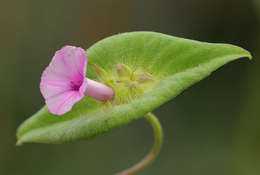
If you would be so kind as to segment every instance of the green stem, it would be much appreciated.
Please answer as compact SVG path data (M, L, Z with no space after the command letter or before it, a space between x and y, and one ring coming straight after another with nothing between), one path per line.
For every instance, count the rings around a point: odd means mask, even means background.
M154 132L154 145L150 153L141 161L128 169L125 170L117 174L118 175L131 175L144 168L145 167L155 159L159 152L162 145L163 137L163 131L161 125L159 121L155 115L151 113L149 113L145 115L145 118L149 121L153 128Z

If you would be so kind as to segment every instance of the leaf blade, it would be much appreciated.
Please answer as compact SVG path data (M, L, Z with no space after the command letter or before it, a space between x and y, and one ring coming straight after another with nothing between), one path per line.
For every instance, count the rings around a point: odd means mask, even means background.
M88 57L93 62L106 70L111 70L116 63L123 63L135 67L139 67L150 72L159 79L159 83L150 91L146 93L141 97L133 100L128 104L120 104L108 109L103 109L103 104L87 97L81 102L75 106L71 112L62 117L58 117L51 114L44 108L30 119L25 122L18 130L18 145L27 142L52 143L62 143L86 139L103 133L128 123L143 116L145 114L155 109L164 103L168 101L193 84L208 76L212 72L221 66L229 62L242 57L252 57L249 52L236 46L224 44L213 44L189 40L152 32L131 32L110 37L97 43L87 50ZM90 67L87 74L90 78L96 79L94 68Z

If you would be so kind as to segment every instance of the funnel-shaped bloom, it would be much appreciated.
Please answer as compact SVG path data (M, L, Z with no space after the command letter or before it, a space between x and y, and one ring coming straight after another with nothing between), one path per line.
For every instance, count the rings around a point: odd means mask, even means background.
M87 62L86 55L85 51L81 48L72 46L66 46L56 52L50 64L44 71L41 78L40 86L40 90L42 94L45 99L46 104L50 112L54 114L61 115L71 110L73 105L84 97L84 94L94 97L101 97L96 99L103 101L106 101L114 97L114 93L112 89L100 83L94 81L98 86L98 88L93 87L93 83L90 83L94 80L89 81L89 79L85 78ZM93 89L97 89L97 91L93 91ZM89 95L88 90L90 93Z

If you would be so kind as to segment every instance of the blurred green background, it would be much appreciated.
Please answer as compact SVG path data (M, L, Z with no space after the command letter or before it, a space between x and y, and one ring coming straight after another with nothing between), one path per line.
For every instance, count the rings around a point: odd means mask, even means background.
M111 175L132 165L141 159L151 148L153 141L152 131L148 123L142 119L93 139L76 143L59 145L27 144L21 147L16 147L16 129L19 124L39 109L45 104L39 90L40 77L43 70L49 63L55 51L65 45L74 45L87 48L100 39L121 32L141 30L155 31L177 36L204 41L235 44L249 50L254 55L254 60L241 59L226 65L201 82L193 86L171 101L157 109L154 113L158 115L164 128L165 136L164 144L160 155L152 165L136 174L148 175L260 175L260 167L260 63L258 57L260 57L260 0L148 0L35 0L19 0L7 1L1 0L0 13L0 82L1 88L0 95L1 99L0 104L0 175Z

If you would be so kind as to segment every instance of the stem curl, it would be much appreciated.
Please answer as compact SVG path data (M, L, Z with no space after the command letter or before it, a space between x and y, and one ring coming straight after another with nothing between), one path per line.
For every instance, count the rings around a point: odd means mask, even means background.
M131 167L115 175L131 175L142 169L148 165L155 159L159 152L161 148L163 139L163 131L161 125L159 121L155 115L151 113L149 113L145 115L145 117L150 123L153 128L154 134L154 145L150 153L142 160L138 163Z

